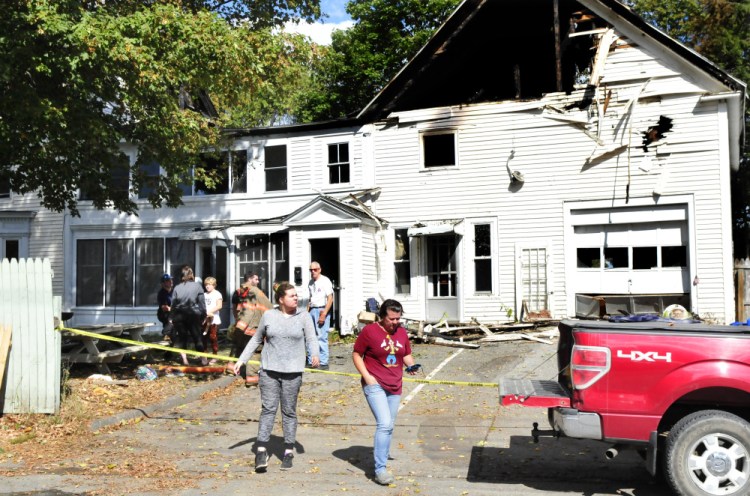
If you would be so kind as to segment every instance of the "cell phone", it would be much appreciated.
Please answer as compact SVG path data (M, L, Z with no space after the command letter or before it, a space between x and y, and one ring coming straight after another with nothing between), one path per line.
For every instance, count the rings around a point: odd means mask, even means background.
M415 364L411 366L407 366L406 369L405 369L407 373L417 372L421 367L421 365L419 364Z

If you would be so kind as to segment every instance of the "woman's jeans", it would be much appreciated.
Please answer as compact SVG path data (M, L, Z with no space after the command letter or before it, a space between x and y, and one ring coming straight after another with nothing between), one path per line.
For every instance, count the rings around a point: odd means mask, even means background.
M390 452L390 447L392 435L400 402L401 395L397 395L387 392L378 384L364 386L363 390L364 394L376 421L376 428L374 440L374 450L375 474L385 471Z
M302 382L302 373L282 373L260 369L259 374L259 384L261 400L261 412L259 420L259 427L257 441L259 446L264 446L269 442L279 404L281 408L282 426L285 448L290 449L294 447L296 441L297 419L297 401Z

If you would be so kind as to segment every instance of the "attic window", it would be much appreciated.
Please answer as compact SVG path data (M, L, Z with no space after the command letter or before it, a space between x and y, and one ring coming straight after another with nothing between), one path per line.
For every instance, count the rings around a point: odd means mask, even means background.
M444 131L446 132L428 133L422 134L421 138L423 166L424 168L445 167L457 166L456 151L456 133L452 131Z

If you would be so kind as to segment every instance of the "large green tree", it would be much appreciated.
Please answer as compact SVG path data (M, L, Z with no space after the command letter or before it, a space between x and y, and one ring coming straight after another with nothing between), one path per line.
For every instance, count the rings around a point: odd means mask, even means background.
M432 34L447 18L461 0L351 0L345 9L355 23L349 30L333 32L331 45L327 49L316 72L314 84L303 110L298 113L299 119L307 121L344 117L361 110L429 39Z
M294 106L291 96L309 70L310 48L305 38L281 33L273 27L290 18L316 18L319 14L318 0L267 0L226 2L125 0L118 2L67 0L17 0L6 3L0 25L0 182L16 193L36 193L45 207L59 212L66 208L77 215L78 192L82 190L97 208L112 207L127 213L136 213L136 205L115 179L124 169L132 175L135 194L149 181L150 201L154 206L178 206L181 202L181 184L191 181L192 167L201 151L220 145L224 127L266 124ZM122 143L133 143L139 148L138 163L128 171L128 159L122 152ZM157 179L140 174L141 164L157 162L166 173ZM212 116L198 105L202 96L209 95L219 112ZM199 167L195 172L197 178L208 183L214 179Z
M750 0L631 0L633 9L654 25L698 52L734 76L746 83L750 83ZM750 257L750 143L746 140L743 160L739 170L732 178L732 202L735 221L733 234L735 245L734 249L736 257ZM750 136L750 106L748 106L745 121L746 136Z

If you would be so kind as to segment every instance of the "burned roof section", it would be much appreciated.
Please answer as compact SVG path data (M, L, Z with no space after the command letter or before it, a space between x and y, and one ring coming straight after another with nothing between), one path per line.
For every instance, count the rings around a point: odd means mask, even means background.
M515 99L536 99L546 93L558 91L570 92L578 82L585 84L596 42L596 34L584 34L609 25L573 0L544 1L514 0L497 1L485 0L466 0L416 56L366 109L382 117L393 111Z

